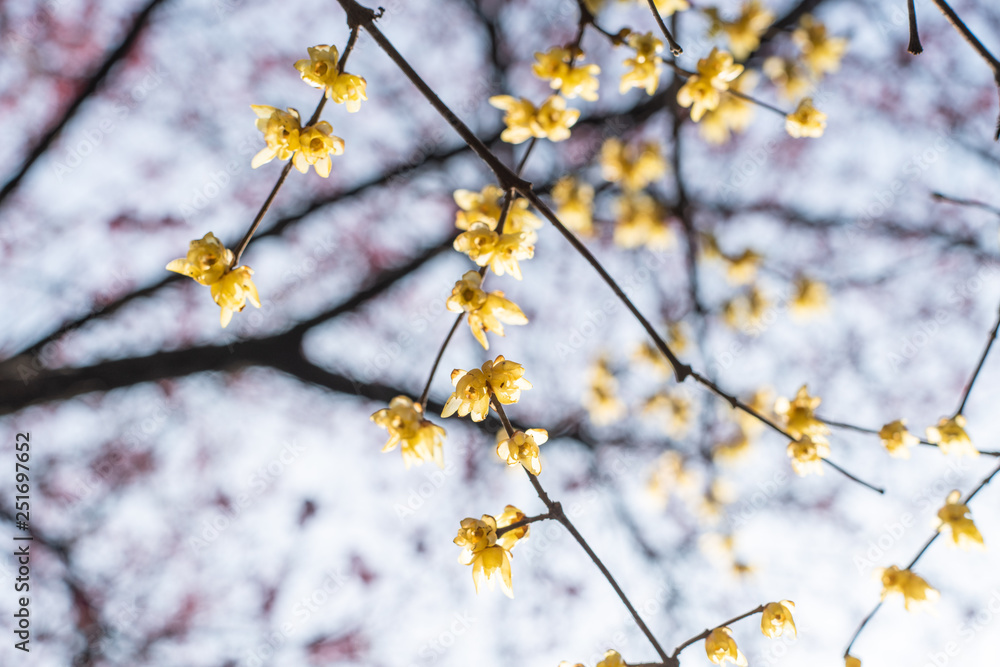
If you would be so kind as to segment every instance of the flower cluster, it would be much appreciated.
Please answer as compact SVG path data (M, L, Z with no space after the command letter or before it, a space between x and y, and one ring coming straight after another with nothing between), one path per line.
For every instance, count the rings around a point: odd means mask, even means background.
M530 527L526 525L504 532L502 536L497 536L498 530L524 520L525 515L513 505L508 505L498 517L484 514L480 519L466 518L461 521L460 528L453 543L463 548L458 560L462 565L472 565L472 572L475 589L479 593L481 584L487 584L492 591L496 581L499 580L501 589L508 597L513 598L511 575L511 550L518 541L528 536Z
M408 468L413 464L419 465L426 461L432 461L440 467L444 468L443 449L445 430L424 418L423 406L402 395L391 399L389 407L377 411L370 416L371 421L388 431L389 437L382 451L390 451L400 445L404 464Z
M773 22L775 14L765 8L759 0L749 0L742 5L739 16L734 21L727 21L722 19L717 8L711 7L704 10L711 21L708 35L713 36L721 33L727 37L730 50L737 60L745 60L760 44L760 38Z
M634 192L642 189L664 176L667 171L667 165L658 142L648 141L635 145L626 145L618 138L610 138L602 144L600 159L602 174L605 180L615 183L628 192Z
M691 117L694 122L699 122L706 112L715 109L720 105L720 93L729 89L729 84L743 72L743 65L735 64L733 57L730 53L713 48L709 56L698 61L696 74L690 76L677 93L677 102L682 107L691 107Z
M191 240L187 257L172 260L165 269L190 277L200 284L209 286L213 299L221 308L220 317L221 325L224 329L231 320L233 313L242 311L248 299L258 309L261 305L256 287L252 280L253 271L249 267L243 266L233 268L234 254L222 244L210 231L201 240Z
M579 118L580 112L575 109L567 109L565 98L555 95L548 97L541 107L536 108L533 103L525 98L517 99L509 95L500 95L489 98L490 105L505 111L504 121L507 127L501 134L501 139L508 143L519 144L531 138L547 138L555 143L570 138L570 129Z
M310 58L297 61L294 66L300 72L302 80L312 87L325 89L325 97L339 104L345 104L347 111L352 113L358 111L362 100L367 100L366 91L366 82L364 78L341 72L338 60L338 51L336 47L324 45L307 48Z
M795 472L801 476L812 473L823 474L822 460L829 457L830 451L829 444L824 436L829 433L829 428L814 416L814 411L821 401L819 397L811 397L805 384L798 391L794 399L790 401L783 397L777 399L774 409L775 414L782 418L786 429L796 440L789 443L786 450Z
M636 52L634 57L626 59L623 63L631 69L622 76L619 88L621 94L633 88L642 88L651 96L657 91L663 61L659 54L663 52L664 44L653 35L652 31L644 34L633 33L628 36L626 43Z
M468 271L463 275L462 279L456 282L451 295L446 302L447 310L458 313L467 312L468 323L475 338L485 349L489 349L489 343L486 337L486 332L492 332L504 336L503 324L520 325L528 324L527 318L517 305L505 297L502 291L485 292L482 288L482 276L476 271Z
M519 399L521 390L531 389L531 383L524 379L524 367L515 362L506 360L500 355L493 361L486 361L481 368L468 371L455 369L452 374L452 382L455 390L446 402L441 417L448 417L457 412L459 416L471 415L471 419L476 422L483 421L489 412L491 398L495 397L502 404L516 403Z
M553 47L546 53L535 52L537 63L533 65L532 70L536 76L549 83L552 89L558 90L560 94L569 99L579 97L590 102L598 100L599 80L595 77L601 71L599 66L593 64L585 65L574 65L584 59L584 53L578 49L573 50L560 47Z

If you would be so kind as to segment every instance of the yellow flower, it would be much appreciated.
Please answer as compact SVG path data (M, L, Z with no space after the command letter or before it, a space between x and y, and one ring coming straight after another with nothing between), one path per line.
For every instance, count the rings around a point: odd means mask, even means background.
M517 145L531 138L547 138L555 143L570 137L570 128L578 119L580 114L579 110L567 109L565 99L556 95L548 97L541 107L536 109L532 103L524 98L518 100L508 95L500 95L489 98L490 105L505 111L504 121L507 127L501 134L501 140Z
M908 569L903 570L894 565L888 568L878 570L877 573L880 577L883 586L882 599L893 593L898 593L903 595L906 610L911 611L917 610L937 600L940 596L938 591L929 586L925 580Z
M698 122L706 112L717 108L720 101L720 92L728 90L730 82L737 78L743 71L743 65L734 64L732 55L714 47L709 56L698 61L697 74L691 75L678 92L677 97L678 104L683 107L691 107L691 117L694 122Z
M518 401L522 390L532 389L532 384L522 377L526 371L521 364L507 360L500 354L492 363L492 367L487 370L488 361L483 366L483 370L489 380L491 389L499 402L503 404L512 404Z
M212 297L221 308L220 319L223 329L227 326L231 319L234 312L241 312L245 306L245 302L249 300L255 307L260 308L259 296L256 287L252 281L253 272L249 267L241 266L226 273L216 282L210 286Z
M800 20L800 24L793 34L793 40L801 48L804 62L815 75L820 76L828 72L833 72L839 69L839 65L847 46L847 38L832 38L827 36L826 27L809 14L804 14Z
M829 429L825 424L814 417L814 411L822 401L819 397L811 397L808 393L807 385L803 385L798 391L794 399L790 401L783 397L779 397L775 403L774 412L785 421L786 430L793 436L797 438L803 435L820 436L830 433Z
M459 235L454 242L455 249L466 254L480 266L490 266L496 275L504 275L505 271L520 281L522 277L518 261L533 257L534 247L527 240L531 232L522 232L499 235L490 229L486 223L478 222L472 224L469 230Z
M590 376L589 390L584 400L584 404L588 411L591 419L597 425L609 424L621 418L625 412L625 406L616 396L618 384L605 359L599 358L591 369Z
M763 256L756 252L750 249L745 249L741 255L733 257L724 257L725 261L728 263L727 270L727 278L730 283L737 285L743 285L751 283L756 277L757 272L763 261Z
M684 11L690 8L689 0L655 0L655 5L662 16L666 17L670 16L679 11ZM644 0L638 0L640 3L645 4Z
M728 439L717 444L712 453L713 460L717 462L734 462L744 457L750 451L752 444L750 439L746 433L740 428L739 431Z
M731 51L736 59L743 60L759 46L760 38L774 20L774 14L763 7L759 0L750 0L742 5L740 14L736 20L731 22L723 20L719 17L718 10L714 8L706 9L706 13L712 21L710 35L724 32L728 38Z
M748 663L745 655L741 652L732 636L731 630L727 627L720 627L711 631L705 641L705 650L710 661L721 666L725 662L731 662L741 667L746 667Z
M407 397L402 395L391 399L389 407L377 411L371 415L371 421L388 431L390 437L381 451L386 452L394 449L400 444L404 464L408 468L415 463L419 465L426 461L433 461L440 467L444 468L443 451L444 429L423 418L423 408L419 403L415 403Z
M754 112L754 104L732 94L722 95L716 108L705 113L699 125L701 136L711 144L722 144L729 140L731 132L736 133L742 132L748 127ZM758 78L756 72L747 70L731 82L729 90L748 95L756 85Z
M299 136L301 129L299 112L292 108L282 111L274 107L263 105L251 105L252 109L258 117L255 125L264 135L266 147L257 153L252 160L251 164L252 168L256 168L271 161L276 157L281 160L289 159L299 147Z
M505 298L503 291L494 291L487 294L481 287L482 278L477 271L469 271L464 274L461 280L456 282L451 295L446 302L446 307L453 312L467 312L470 329L477 340L486 350L490 347L485 332L492 331L503 337L504 333L503 324L524 325L528 320L516 304Z
M528 537L530 532L530 525L526 525L519 527L505 532L497 538L497 543L509 551L521 539ZM513 505L507 505L502 513L496 518L497 528L501 529L526 519L526 515Z
M674 243L675 237L673 231L665 222L665 211L651 196L643 194L626 194L614 201L616 220L614 232L614 242L622 248L632 249L644 246L652 250L663 250L668 248Z
M490 97L489 103L495 107L505 111L504 121L507 127L501 134L501 139L506 142L514 144L520 144L536 135L537 122L535 118L536 109L530 101L524 98L518 100L508 94Z
M904 420L897 420L884 425L879 432L879 436L882 444L888 451L891 456L899 458L910 458L910 453L909 448L919 443L919 439L907 431Z
M959 414L950 419L944 418L940 419L937 427L927 427L926 432L928 441L938 446L942 453L947 454L978 456L979 452L972 443L965 429L966 421L963 415Z
M441 417L447 417L457 412L460 417L470 413L473 421L483 421L488 413L491 396L495 396L501 404L510 404L518 401L521 390L531 389L531 383L523 378L524 368L518 363L506 360L500 355L493 361L486 361L481 368L468 371L455 369L452 374L452 380L455 390L444 406Z
M797 61L776 56L771 56L765 60L762 70L769 78L774 85L778 87L779 95L784 99L791 101L800 98L812 89L813 83L807 72L799 65Z
M823 135L826 125L826 114L819 111L813 106L811 98L804 98L799 104L795 111L786 116L786 129L789 135L795 138L817 138Z
M723 304L723 317L727 324L734 328L746 328L748 335L758 335L753 327L759 323L771 307L771 302L757 285L752 285L745 294L741 294Z
M578 67L569 65L573 55L569 49L558 47L552 47L547 53L536 52L535 57L538 62L532 67L533 71L540 79L549 81L551 88L556 89L565 97L570 99L580 97L588 101L597 101L599 82L595 77L601 71L599 66L593 64ZM575 62L583 61L584 53L577 48Z
M185 275L204 285L210 285L218 281L234 261L233 253L223 245L219 239L209 232L202 239L190 241L187 257L173 260L166 266L167 270Z
M324 88L326 97L337 103L345 103L348 112L358 112L362 100L367 100L365 78L340 72L338 65L338 51L336 47L323 45L308 48L310 58L297 61L294 66L300 73L303 81L315 88Z
M594 231L593 226L593 210L594 188L588 184L578 181L570 175L558 180L552 189L551 194L557 208L557 215L562 223L569 229L582 235L592 235Z
M496 580L500 580L501 589L508 597L513 598L511 578L510 555L507 549L497 543L496 529L498 524L493 516L483 514L480 520L469 518L463 519L454 543L463 548L458 561L464 565L471 565L475 589L478 595L481 584L487 584L492 591Z
M650 397L644 404L644 414L659 413L664 417L662 424L665 434L674 437L684 437L693 419L693 409L691 401L683 395L667 393L661 391Z
M970 547L985 548L983 537L970 516L971 511L966 504L959 502L961 495L960 491L954 490L946 497L946 503L937 514L939 520L938 533L946 527L950 528L954 544L964 549L969 549Z
M790 630L793 636L797 636L797 630L792 616L791 609L794 609L794 603L787 600L769 603L764 608L761 621L761 629L763 634L769 638L775 638L781 636L786 630Z
M799 317L807 317L814 314L823 312L827 309L828 297L827 287L823 283L804 276L798 276L794 282L794 290L790 304L790 309L793 315Z
M479 422L484 420L489 412L491 393L488 379L483 369L474 369L466 372L461 369L455 369L451 377L455 390L446 402L441 415L444 419L456 413L461 417L470 414L473 422ZM488 361L483 365L492 367L492 362Z
M504 440L497 446L497 453L500 458L506 461L508 465L522 464L524 468L534 475L541 474L541 465L539 459L539 445L544 444L548 438L547 430L542 429L530 429L526 431L515 431L512 437Z
M501 203L504 195L503 190L494 185L487 185L479 193L462 189L454 191L454 198L461 210L456 215L456 227L462 230L469 230L473 223L482 222L488 225L491 230L497 230L502 209ZM510 206L503 230L510 233L527 232L539 229L542 225L541 220L528 210L528 201L522 198L515 198ZM533 236L529 242L533 242Z
M570 129L580 117L580 110L566 108L566 99L557 95L553 95L548 98L538 110L536 116L536 123L539 129L534 136L541 138L547 138L551 141L558 142L570 138Z
M293 164L301 173L306 173L310 165L314 165L317 174L324 178L329 176L332 163L329 155L341 155L344 151L344 140L332 135L332 127L327 121L321 121L313 125L302 129L299 137L300 149L294 153Z
M675 451L667 451L658 457L647 481L646 490L661 506L666 506L671 492L691 493L698 484L698 478L687 469L681 455Z
M619 139L611 138L602 144L601 159L602 175L606 180L617 183L626 191L633 192L640 190L663 176L667 170L667 166L658 143L652 141L626 147Z
M607 650L602 660L597 663L596 667L627 667L621 655L616 650Z
M786 450L787 454L791 459L791 463L794 471L801 476L813 473L823 475L822 460L829 457L830 452L829 445L823 436L816 436L802 435L798 440L790 442Z
M652 31L644 34L631 33L626 40L627 44L636 51L635 57L626 59L624 63L631 70L622 76L619 88L621 94L633 88L644 88L649 96L653 95L657 89L662 68L662 59L658 54L662 52L664 44L653 35Z
M500 235L489 258L488 264L496 275L501 276L506 272L519 281L522 277L519 261L532 258L534 254L534 247L529 240L529 232L519 232L515 233L505 233Z
M482 266L488 265L496 248L499 236L486 222L474 222L469 226L468 230L458 235L453 244L454 249L468 255L471 260Z
M847 655L845 657L845 667L861 667L861 661L857 658L853 656Z

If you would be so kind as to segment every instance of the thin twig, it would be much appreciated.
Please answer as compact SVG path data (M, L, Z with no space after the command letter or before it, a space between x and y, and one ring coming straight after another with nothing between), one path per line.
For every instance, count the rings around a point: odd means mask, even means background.
M932 0L937 7L941 10L948 20L986 63L991 69L994 76L994 81L1000 95L1000 62L981 42L945 0ZM998 117L994 140L1000 142L1000 117Z
M541 485L536 476L525 469L526 474L539 497L546 506L552 518L560 522L581 546L605 577L626 607L641 630L645 635L664 662L669 660L668 656L640 616L608 569L586 541L563 511L561 504L552 501ZM508 436L513 438L514 430L499 401L494 394L491 398L491 404L499 416Z
M908 52L914 55L917 55L923 52L923 48L920 42L918 31L916 12L914 4L914 0L907 0L908 8L909 30L909 35Z
M433 363L422 393L418 402L424 410L425 409L430 388L433 378L445 351L451 339L466 315L464 312L458 315L454 323L439 349Z
M1000 315L998 315L998 319L995 325L991 331L986 345L979 360L975 370L965 389L959 406L955 414L957 416L962 414L972 389L983 366L989 352L997 336L1000 329Z
M671 52L675 57L679 56L683 53L683 49L675 40L673 36L663 20L655 4L655 0L647 0L649 6L658 26L666 39Z
M763 612L766 605L761 605L754 609L739 615L720 624L711 629L707 629L698 635L687 640L678 646L674 651L672 655L672 659L676 660L679 653L692 644L708 637L710 633L714 630L722 627L726 627L752 615Z

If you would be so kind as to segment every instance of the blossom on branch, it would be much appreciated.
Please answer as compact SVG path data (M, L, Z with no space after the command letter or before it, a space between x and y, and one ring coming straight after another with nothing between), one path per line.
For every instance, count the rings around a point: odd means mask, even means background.
M732 636L732 631L727 627L719 627L710 632L705 641L705 650L710 661L718 665L728 662L734 663L740 667L746 667L748 663L745 655L741 652Z
M799 104L795 111L786 116L786 130L791 137L798 138L818 138L823 135L826 125L826 114L818 110L813 106L811 98L804 98Z
M954 490L946 497L946 503L937 513L939 523L937 529L940 533L946 528L950 529L954 545L964 549L975 548L985 549L983 537L971 518L971 511L967 504L959 502L961 498L961 491Z
M260 308L259 294L252 280L253 271L248 267L230 268L235 259L234 254L221 243L210 231L202 239L191 241L187 257L173 260L167 265L165 269L188 276L203 285L209 286L214 301L221 307L220 318L221 325L224 329L231 320L233 313L242 311L248 299L255 307Z
M325 89L326 97L337 103L345 104L347 111L352 113L358 111L362 100L367 100L366 91L366 80L362 77L340 72L338 64L338 50L335 46L319 45L307 48L310 58L297 61L294 66L300 72L302 80L312 87Z
M527 324L528 320L518 306L506 298L502 291L485 292L481 287L483 277L476 271L469 271L464 274L461 280L457 281L450 296L446 302L447 309L455 313L468 312L468 323L473 334L485 350L490 348L485 332L495 332L502 337L504 333L503 324L520 325Z
M584 65L573 65L570 61L577 62L584 60L584 53L578 49L574 52L567 48L553 47L547 53L535 52L537 63L533 65L532 70L536 76L549 83L551 88L558 90L565 97L571 99L578 97L588 101L597 101L599 82L595 75L600 73L600 67L594 64Z
M633 88L642 88L651 96L655 93L658 86L663 60L659 55L663 50L664 46L662 41L655 37L651 31L644 34L636 33L630 34L626 40L627 44L636 51L635 57L626 59L624 63L631 70L623 75L620 82L619 90L622 94Z
M539 445L544 444L548 439L548 432L544 429L529 429L525 431L516 430L512 436L501 441L497 448L497 455L509 465L515 465L519 462L530 473L537 476L541 471L541 466L539 458Z
M791 464L795 473L801 476L813 473L823 475L822 460L829 457L830 451L828 442L821 436L815 436L803 435L797 440L790 442L786 449L786 453L791 459Z
M575 109L567 109L565 99L557 95L550 96L538 109L526 98L517 99L508 95L500 95L489 98L490 105L505 111L504 121L507 127L501 134L501 139L508 143L519 144L531 138L546 138L554 142L561 141L570 138L570 129L579 118L580 112Z
M918 610L936 601L940 596L939 592L928 585L926 581L908 569L901 570L898 566L893 566L878 570L876 574L880 576L883 587L882 597L884 601L888 595L896 593L903 595L905 608L908 612Z
M779 602L768 603L763 610L761 621L761 629L763 634L769 638L776 638L782 635L786 631L790 631L792 635L797 636L797 630L792 616L791 609L794 609L794 603L788 600L783 600Z
M424 418L422 405L403 395L392 398L388 407L377 411L370 416L371 421L388 431L389 438L381 451L388 452L400 445L403 460L407 469L413 464L419 465L426 461L431 461L444 468L443 449L445 430Z
M905 424L905 420L900 419L886 424L881 428L878 434L882 444L887 450L891 456L898 458L910 458L910 448L915 445L919 444L919 439L908 431Z
M928 441L937 445L942 452L947 455L951 454L960 455L978 456L979 452L971 441L965 429L966 421L963 415L959 414L951 418L941 418L937 426L927 427L926 432Z
M698 123L707 111L715 110L719 105L722 92L728 90L729 84L743 72L743 66L735 63L730 53L714 48L708 57L699 60L697 66L697 74L691 75L677 93L677 103L682 107L691 107L691 119Z
M454 369L451 380L456 389L446 402L441 417L447 417L457 412L460 417L470 414L473 421L479 422L484 420L489 411L491 395L503 404L511 404L517 402L521 391L533 387L524 377L524 367L517 363L507 360L500 354L494 361L486 361L480 369L474 369L467 372L461 369Z

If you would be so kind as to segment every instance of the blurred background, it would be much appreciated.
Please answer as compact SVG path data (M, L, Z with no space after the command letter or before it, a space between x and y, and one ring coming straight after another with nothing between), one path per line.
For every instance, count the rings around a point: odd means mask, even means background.
M363 31L346 70L367 79L368 99L357 114L328 103L323 116L347 145L328 179L293 171L244 256L262 297L223 329L207 289L163 268L210 230L232 249L242 237L281 171L277 161L251 170L250 158L265 145L250 104L294 107L307 117L321 96L292 67L315 44L345 45L349 32L339 3L255 0L55 0L0 3L0 109L7 128L0 146L0 274L0 457L4 540L20 533L13 524L15 435L31 433L31 654L15 651L9 630L16 603L14 548L0 548L1 665L276 665L593 665L612 647L629 663L654 662L656 654L584 552L558 523L538 523L513 552L513 598L476 590L453 542L460 520L516 505L530 516L545 511L519 466L507 467L494 453L499 422L438 417L453 368L472 369L499 354L523 364L534 387L507 411L517 423L549 430L540 482L565 508L666 648L767 601L794 600L798 637L764 638L756 616L732 627L751 665L840 666L852 632L880 598L876 569L909 562L934 532L936 513L952 488L969 493L997 464L997 456L959 457L918 445L907 460L889 457L876 434L833 429L830 460L886 492L882 496L825 466L823 475L796 476L779 433L748 429L727 404L691 382L676 384L663 360L642 352L646 334L587 263L548 225L539 230L534 259L522 261L523 280L489 277L530 319L482 349L462 324L431 384L429 418L446 429L445 466L404 467L398 452L380 453L387 434L368 419L397 394L417 398L455 316L444 308L454 282L474 264L453 249L456 189L482 190L492 175ZM902 418L916 435L955 411L996 319L999 299L997 95L990 70L930 2L917 3L924 54L909 56L905 3L766 0L772 16L743 64L758 73L754 96L789 112L804 93L829 117L822 139L792 139L780 115L756 106L745 130L716 145L674 100L683 80L664 67L656 93L617 90L630 52L588 27L581 48L601 69L598 101L569 100L582 114L567 142L538 142L523 173L544 196L567 173L596 189L588 247L688 363L763 410L807 384L823 418L873 429ZM378 25L432 88L509 165L526 150L499 141L503 116L487 98L508 93L540 103L551 90L531 73L535 53L574 40L581 11L574 0L387 0ZM942 594L931 613L907 613L898 598L886 603L851 650L866 666L993 664L1000 617L1000 491L993 484L969 504L988 549L965 552L937 540L914 569ZM600 148L611 138L633 148L654 141L667 169L647 186L658 240L621 247L622 187L605 179ZM796 29L807 12L848 45L838 70L790 88ZM1000 416L990 407L1000 386L1000 361L988 356L964 412L978 449L999 451ZM685 51L676 61L688 70L726 39L699 4L668 19ZM590 3L604 29L658 30L645 2ZM953 6L988 48L1000 49L1000 10L992 3L956 1ZM708 664L700 642L681 654L682 666ZM742 8L724 0L717 14L734 21Z

